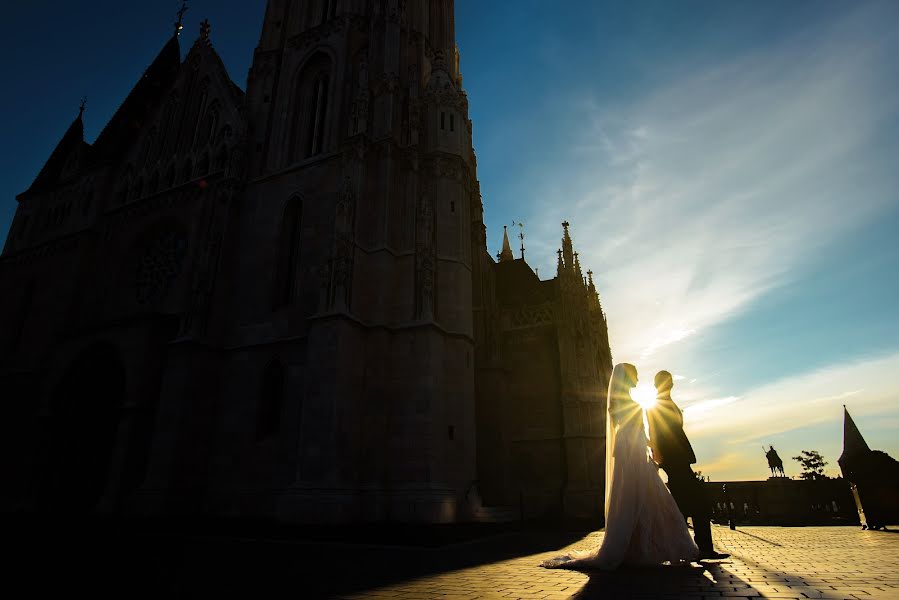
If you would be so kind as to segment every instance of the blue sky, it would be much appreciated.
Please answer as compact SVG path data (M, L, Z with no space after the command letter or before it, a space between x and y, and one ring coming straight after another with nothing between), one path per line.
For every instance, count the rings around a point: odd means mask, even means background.
M469 93L491 254L499 249L503 224L525 222L528 261L545 278L553 275L563 220L568 220L583 266L593 269L610 323L614 359L635 363L647 382L659 367L676 373L675 397L687 408L687 425L703 471L718 480L767 476L761 445L773 443L785 459L804 449L820 449L834 473L841 446L842 404L847 404L870 445L899 457L899 242L899 71L893 57L899 55L899 3L815 1L613 2L526 0L487 2L456 0L457 27L465 89ZM101 0L87 4L39 1L6 8L9 27L0 50L6 93L0 95L0 133L5 141L0 169L0 230L7 231L18 193L25 190L76 113L80 96L87 94L86 133L91 142L165 41L177 1L131 4ZM211 19L213 41L237 84L244 86L265 2L195 0L186 20L185 46L193 41L200 19ZM792 460L787 474L799 473Z

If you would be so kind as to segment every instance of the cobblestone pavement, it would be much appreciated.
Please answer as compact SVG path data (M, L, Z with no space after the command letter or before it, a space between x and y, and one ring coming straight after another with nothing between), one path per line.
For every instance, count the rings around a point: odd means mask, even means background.
M3 596L13 598L126 598L130 600L171 598L310 599L320 598L430 600L504 599L609 598L758 598L899 599L899 532L869 532L856 527L739 527L735 530L713 525L713 536L718 549L732 554L731 558L679 567L660 567L588 573L539 568L540 561L569 549L594 547L601 542L602 533L571 532L558 525L517 524L513 527L484 529L480 532L413 530L401 535L400 527L350 528L355 535L317 535L307 528L294 533L276 530L212 528L175 533L170 529L133 529L90 525L76 529L19 527L19 535L5 538L4 582L8 588L29 592Z
M715 526L713 533L717 549L733 554L731 558L683 567L664 567L620 570L612 573L589 573L542 569L538 565L541 560L556 555L564 548L588 548L600 543L603 533L592 533L566 546L484 564L479 564L406 579L338 596L347 599L376 598L429 599L522 598L532 599L581 598L756 598L899 599L899 533L862 531L856 527L741 527L736 530ZM433 560L449 567L452 563L450 555L477 557L482 541L430 550ZM504 543L513 546L526 537L542 535L533 531L501 536ZM404 560L398 554L393 560Z

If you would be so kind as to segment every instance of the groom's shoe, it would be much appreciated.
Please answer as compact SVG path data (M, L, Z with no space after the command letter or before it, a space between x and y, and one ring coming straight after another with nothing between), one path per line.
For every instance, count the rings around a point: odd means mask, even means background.
M713 550L700 550L698 558L700 560L706 560L725 559L730 557L730 554L724 553L720 553Z

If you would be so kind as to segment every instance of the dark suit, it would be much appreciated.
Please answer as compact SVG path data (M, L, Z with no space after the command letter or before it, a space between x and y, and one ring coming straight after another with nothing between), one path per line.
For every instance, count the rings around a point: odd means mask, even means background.
M698 481L690 465L696 462L694 451L683 429L683 417L681 411L667 393L658 397L656 406L646 412L649 425L650 444L661 468L667 473L669 488L682 513L693 518L694 538L701 551L712 551L712 543L709 519L710 505L707 493L702 483Z

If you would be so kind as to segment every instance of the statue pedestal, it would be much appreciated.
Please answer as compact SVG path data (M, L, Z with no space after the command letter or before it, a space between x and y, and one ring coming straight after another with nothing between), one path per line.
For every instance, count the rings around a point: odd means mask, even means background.
M791 478L783 476L772 476L767 479L767 481L778 482L786 481L790 481L792 479Z

